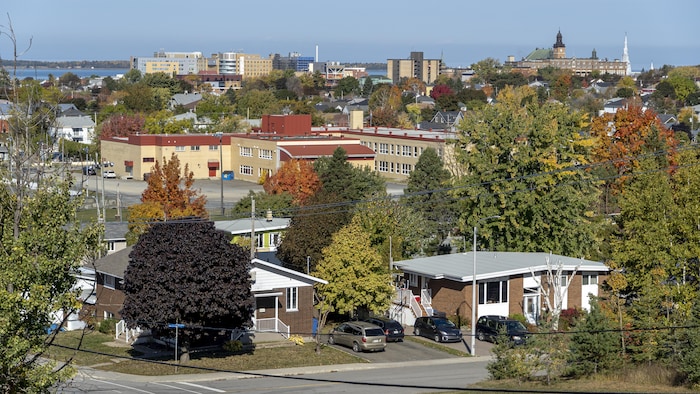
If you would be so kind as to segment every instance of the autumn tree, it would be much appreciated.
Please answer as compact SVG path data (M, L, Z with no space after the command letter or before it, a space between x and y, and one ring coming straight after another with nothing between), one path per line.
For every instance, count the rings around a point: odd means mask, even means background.
M380 255L371 246L370 236L357 224L350 224L333 235L331 244L323 249L322 259L315 267L311 274L328 282L327 284L316 284L317 297L320 301L320 315L318 333L322 329L329 313L334 312L340 314L352 315L359 310L380 314L386 311L391 305L394 289L391 285L391 276L386 265L382 260Z
M375 89L369 99L369 108L371 112L372 125L391 127L395 126L397 122L399 111L401 111L402 106L401 93L397 85L382 85Z
M193 172L189 171L188 164L182 171L177 155L173 153L169 161L163 158L163 166L157 160L149 175L146 189L142 192L141 203L129 207L129 231L127 235L128 244L133 244L141 234L145 232L153 221L165 221L177 218L188 217L196 217L207 218L208 214L205 208L206 197L193 188L194 183Z
M192 131L194 127L192 119L175 119L173 113L167 110L151 112L146 118L144 123L143 128L148 134L184 134Z
M213 339L220 331L250 327L254 304L251 292L249 256L242 248L231 243L225 233L216 230L213 222L190 218L154 224L148 232L141 236L130 254L130 261L124 276L124 289L125 297L121 314L130 328L139 327L149 329L156 334L173 335L167 324L176 323L186 325L179 332L179 342L184 349L182 361L186 361L189 347L205 336Z
M562 255L585 256L593 249L595 224L591 214L591 207L597 195L592 176L579 165L590 163L590 146L593 142L582 133L585 118L556 103L539 104L535 91L528 87L507 88L500 92L496 104L473 111L459 126L460 131L455 146L457 173L464 174L455 181L454 197L460 201L459 211L462 212L459 222L461 232L469 234L481 218L498 215L499 219L485 224L479 228L479 249L530 251L544 251Z
M264 190L269 194L279 194L285 192L291 194L294 198L294 203L298 205L303 205L305 201L321 187L321 183L314 169L313 164L307 160L292 159L286 162L279 168L275 174L267 178L263 186Z

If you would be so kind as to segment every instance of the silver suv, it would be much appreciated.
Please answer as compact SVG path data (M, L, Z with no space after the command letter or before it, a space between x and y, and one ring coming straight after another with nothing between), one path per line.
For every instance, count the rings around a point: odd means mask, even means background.
M386 346L386 337L384 332L380 327L366 322L357 321L343 323L333 329L330 333L328 340L328 344L337 344L351 347L355 352L366 351L384 351Z

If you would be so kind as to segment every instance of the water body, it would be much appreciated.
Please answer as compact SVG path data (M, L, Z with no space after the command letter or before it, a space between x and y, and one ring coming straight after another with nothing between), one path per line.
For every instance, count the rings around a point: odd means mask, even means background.
M57 78L69 72L74 74L81 78L88 78L93 76L104 77L110 76L113 77L126 73L129 69L101 68L28 68L18 68L16 71L16 75L19 80L30 78L40 81L48 80L50 74ZM14 70L10 67L6 67L8 73L12 74Z

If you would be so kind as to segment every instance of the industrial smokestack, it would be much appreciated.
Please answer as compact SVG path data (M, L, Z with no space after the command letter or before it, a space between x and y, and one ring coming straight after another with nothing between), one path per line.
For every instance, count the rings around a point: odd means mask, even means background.
M315 48L315 62L318 62L319 61L318 54L318 45L316 45Z

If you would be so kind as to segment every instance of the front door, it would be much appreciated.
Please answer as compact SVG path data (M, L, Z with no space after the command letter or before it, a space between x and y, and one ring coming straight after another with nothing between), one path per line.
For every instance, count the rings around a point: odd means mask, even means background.
M539 301L539 294L525 294L523 301L523 313L527 320L531 324L536 324L538 318L538 314L539 308L538 309Z

